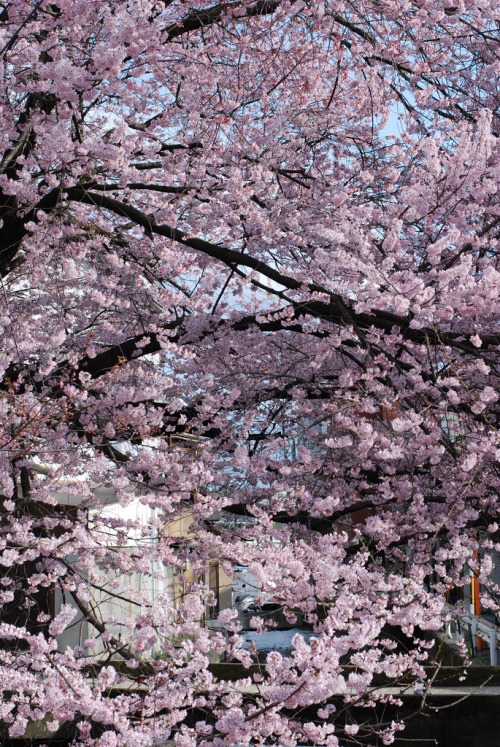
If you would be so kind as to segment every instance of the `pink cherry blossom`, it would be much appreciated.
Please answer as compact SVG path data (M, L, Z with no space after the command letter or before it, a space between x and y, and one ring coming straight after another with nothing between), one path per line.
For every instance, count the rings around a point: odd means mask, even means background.
M62 0L55 4L12 0L2 11L0 127L0 606L1 719L13 740L36 724L75 744L140 747L173 741L178 747L313 743L336 747L350 737L393 743L403 723L377 723L374 707L390 698L373 685L380 674L395 684L424 676L432 637L447 620L461 616L472 573L480 585L483 608L498 611L499 495L499 122L498 8L493 0L457 3L362 0L213 2ZM237 664L237 682L215 674L215 659ZM247 610L231 609L244 570Z

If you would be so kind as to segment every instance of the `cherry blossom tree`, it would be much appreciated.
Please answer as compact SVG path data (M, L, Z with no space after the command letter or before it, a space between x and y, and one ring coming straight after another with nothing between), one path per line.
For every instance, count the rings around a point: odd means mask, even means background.
M201 0L195 9L181 0L13 0L2 3L0 132L1 412L1 721L9 738L22 737L31 721L82 745L159 745L172 738L179 747L266 744L370 744L376 732L389 745L403 724L370 717L377 703L395 698L372 685L377 674L392 682L425 676L430 637L455 610L445 605L448 591L462 589L468 572L480 580L484 608L497 609L491 557L500 549L497 494L500 486L499 333L499 10L495 0L227 0ZM204 580L213 561L226 570L246 565L258 581L262 601L271 598L292 622L300 614L314 635L295 638L289 657L274 650L254 673L255 651L243 642L234 610L221 611L218 626L207 628L204 616L214 599ZM156 579L175 565L186 595L175 604L167 590L152 596L126 585L133 571ZM135 613L119 623L101 615L95 601L104 586L118 601L128 600ZM209 665L211 653L242 664L239 686L216 678ZM86 622L89 638L63 650L57 638L78 618ZM133 501L150 510L150 522L129 518ZM98 489L111 490L120 510L106 511ZM188 515L190 531L174 533L167 528ZM407 639L403 651L389 634L397 628ZM55 615L50 602L56 592L63 599ZM267 623L257 614L252 624L261 632ZM354 706L366 706L358 724Z

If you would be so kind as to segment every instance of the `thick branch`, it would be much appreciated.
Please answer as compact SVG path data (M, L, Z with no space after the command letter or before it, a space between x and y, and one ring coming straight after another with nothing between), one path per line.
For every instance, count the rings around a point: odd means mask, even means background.
M223 3L216 5L211 8L201 10L191 9L188 15L176 24L173 24L166 29L167 33L167 41L171 41L176 38L190 32L204 28L218 22L227 13L242 6L242 2L235 2L231 3ZM250 7L246 7L242 15L248 17L261 16L270 14L274 12L280 4L280 0L260 0Z
M156 234L182 244L194 250L219 261L232 269L243 266L255 271L272 281L289 290L307 290L313 294L323 294L329 296L330 302L311 300L292 302L296 310L298 316L310 316L345 326L352 324L361 330L375 328L387 333L392 333L395 328L399 329L404 338L413 342L426 345L430 343L457 347L465 352L477 355L478 349L469 341L470 335L462 333L447 333L427 327L418 329L410 326L411 316L402 317L387 311L374 309L369 313L356 313L349 308L349 303L344 301L342 297L314 283L305 284L264 263L262 260L202 239L189 236L179 229L166 225L158 225L152 217L130 205L105 195L93 193L79 186L67 189L67 198L93 206L103 208L117 215L123 216L143 227L148 235ZM483 335L481 348L497 347L500 339L495 335ZM273 294L275 289L268 287L268 293Z

